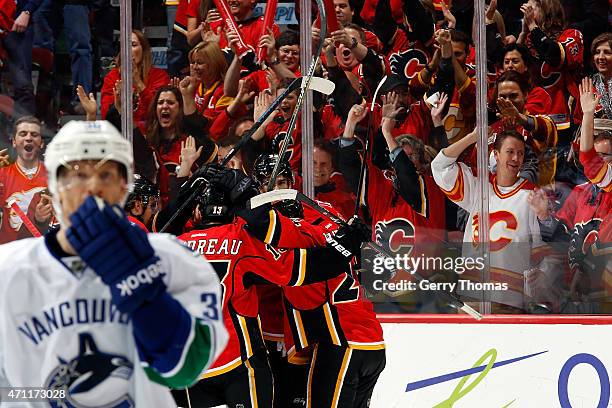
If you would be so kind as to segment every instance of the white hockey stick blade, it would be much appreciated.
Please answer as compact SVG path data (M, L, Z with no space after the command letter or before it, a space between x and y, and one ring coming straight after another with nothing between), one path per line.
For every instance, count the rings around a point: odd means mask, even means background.
M481 320L482 319L482 315L467 304L464 304L460 309L467 314L471 316L477 320Z
M373 98L370 109L371 112L373 112L379 92L383 85L386 81L388 77L385 75L378 84L376 88L374 93Z
M310 81L309 85L309 89L314 90L321 93L326 95L330 95L334 91L335 87L335 83L327 79L313 76ZM305 88L307 77L303 77L302 84L301 86Z
M251 198L247 204L247 208L251 209L259 207L265 204L274 202L282 200L293 200L296 198L298 191L291 189L282 189L278 190L274 190L264 193L258 195Z

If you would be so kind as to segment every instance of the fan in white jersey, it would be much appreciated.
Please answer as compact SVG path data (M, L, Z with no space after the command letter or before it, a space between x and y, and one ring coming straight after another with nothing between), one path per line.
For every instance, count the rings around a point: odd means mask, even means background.
M221 317L221 293L219 281L213 269L204 259L165 234L148 234L130 223L121 208L133 181L133 159L131 146L108 121L83 122L73 121L64 126L48 146L45 159L54 206L60 221L60 229L43 237L18 241L0 247L0 386L37 387L57 391L49 395L62 398L40 402L27 402L26 406L79 407L161 407L176 406L168 387L181 388L192 385L223 350L228 339Z
M490 300L510 307L498 307L499 310L518 312L524 308L524 273L539 264L545 247L541 240L539 227L535 213L529 206L527 198L529 194L536 186L519 176L519 171L524 159L525 143L521 135L514 131L505 131L497 135L494 147L494 154L497 164L496 174L491 174L489 178L489 189L490 263L491 281L506 284L508 289L493 292ZM463 163L458 163L457 159L465 149L477 141L478 134L476 130L440 152L431 164L434 180L451 200L469 212L470 216L464 234L464 242L478 242L478 214L480 204L478 197L478 179L470 168ZM473 271L462 278L478 279L481 271ZM548 265L543 276L550 276ZM464 248L464 257L468 248Z

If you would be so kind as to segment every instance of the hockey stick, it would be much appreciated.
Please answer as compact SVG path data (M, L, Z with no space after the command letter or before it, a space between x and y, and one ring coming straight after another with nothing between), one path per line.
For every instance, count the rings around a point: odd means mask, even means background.
M379 92L387 78L386 74L381 80L377 86L374 93L373 98L371 102L370 111L368 122L368 126L366 132L364 154L360 169L359 181L354 212L354 216L358 216L359 211L361 202L361 196L363 191L363 187L365 175L366 163L369 146L370 130L371 132L373 112L378 95Z
M326 94L331 94L336 86L333 82L323 78L315 77L306 85L304 77L294 79L284 92L275 99L270 106L253 125L250 130L246 132L241 139L228 153L221 162L220 166L225 167L237 152L249 141L251 137L265 121L278 107L289 93L301 86L307 86L311 89ZM209 181L199 178L193 181L203 180L202 184L187 198L179 208L159 231L161 233L165 231L182 211L202 192Z
M324 5L322 0L316 0L317 6L319 9L319 15L321 19L320 40L315 54L314 54L305 80L305 84L302 85L300 93L286 133L284 139L280 145L280 150L278 154L279 160L277 160L274 167L269 181L267 190L271 192L274 188L277 176L280 169L281 158L283 158L288 148L289 141L294 130L297 121L297 117L301 109L307 89L313 78L315 69L319 62L320 55L322 51L324 40L327 35L327 18Z
M328 95L334 91L335 85L332 81L318 77L313 77L309 83L306 83L306 77L301 77L293 80L288 87L284 90L282 94L277 97L267 109L246 133L238 143L230 150L221 163L224 167L238 151L248 142L251 137L262 125L265 121L278 107L287 96L292 92L301 87L307 86L310 89Z
M186 199L170 218L166 223L159 231L159 233L163 233L172 223L185 208L193 202L197 196L201 194L204 189L208 184L208 180L204 179L203 177L199 177L192 181L192 187L196 182L200 181L201 184L197 187L195 189L191 195Z
M190 400L190 396L188 388L185 388L186 396L187 398L188 408L192 408L191 402Z
M279 189L260 194L250 199L247 203L247 209L256 208L267 203L270 203L281 200L296 200L305 203L335 223L342 226L348 225L348 223L335 215L325 208L321 206L314 200L301 193L296 190L288 189ZM453 294L444 290L435 290L434 292L441 296L449 305L462 311L471 316L477 320L482 320L482 315L459 299ZM372 248L380 254L389 258L394 258L381 246L375 242L369 242ZM426 279L419 274L411 271L411 275L420 282Z

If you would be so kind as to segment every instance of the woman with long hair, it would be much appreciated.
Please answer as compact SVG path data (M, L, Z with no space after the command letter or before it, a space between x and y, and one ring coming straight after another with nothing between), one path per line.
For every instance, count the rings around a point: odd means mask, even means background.
M144 124L146 120L148 110L154 95L160 87L166 85L171 81L165 70L152 67L152 55L151 48L147 39L141 31L137 30L133 30L131 39L132 43L132 73L134 94L133 109L134 111L133 116L134 124L144 130ZM114 89L117 81L121 80L121 60L117 58L118 66L109 72L104 79L101 94L101 115L104 120L106 117L110 106L114 104Z
M208 124L206 128L211 138L216 141L227 135L228 130L234 119L246 115L246 108L242 105L234 107L232 103L233 98L224 95L224 80L228 67L227 62L218 44L210 42L206 43L201 42L189 54L191 76L198 82L195 95L195 103L197 111L207 119Z
M188 77L180 82L180 91L177 87L169 85L159 88L154 97L148 113L146 125L146 140L153 150L159 167L158 176L162 206L165 206L169 198L170 185L175 177L180 162L181 148L188 136L194 136L196 143L196 147L202 151L195 165L199 165L216 160L217 146L205 133L206 121L195 109L193 96L196 86L196 81Z
M170 187L177 177L178 167L181 162L181 154L182 146L190 135L194 139L198 158L194 162L195 167L211 162L216 158L217 146L205 133L207 121L195 108L194 97L197 81L190 77L186 77L179 83L180 89L172 85L165 85L157 89L152 99L147 115L146 123L143 128L134 125L133 136L133 144L135 168L138 174L159 185L162 208L166 205L169 199ZM120 83L114 89L114 97L115 103L109 109L107 118L116 128L121 129L120 106Z

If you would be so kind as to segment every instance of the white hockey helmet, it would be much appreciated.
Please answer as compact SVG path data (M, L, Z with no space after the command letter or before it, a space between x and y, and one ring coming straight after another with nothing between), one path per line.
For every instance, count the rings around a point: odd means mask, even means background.
M48 173L48 188L53 198L53 206L60 223L64 221L61 215L61 208L58 197L57 176L59 169L71 162L83 160L102 160L107 161L111 160L120 163L126 168L128 191L131 191L133 183L133 155L131 143L120 135L118 130L108 121L70 121L60 129L46 148L44 163Z

